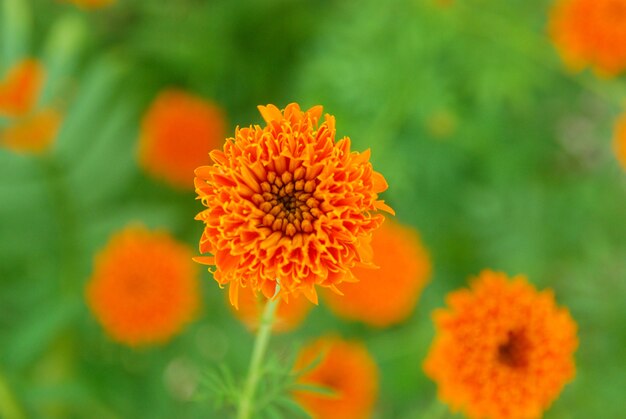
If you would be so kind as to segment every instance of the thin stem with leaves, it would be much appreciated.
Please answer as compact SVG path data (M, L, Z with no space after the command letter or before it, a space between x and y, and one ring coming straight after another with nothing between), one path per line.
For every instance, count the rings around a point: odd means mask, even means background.
M243 390L239 404L237 416L238 419L250 419L254 410L254 399L257 386L262 374L261 373L263 364L263 360L268 346L277 307L281 300L275 295L272 299L268 300L266 304L262 315L261 322L255 341L251 360L247 378Z

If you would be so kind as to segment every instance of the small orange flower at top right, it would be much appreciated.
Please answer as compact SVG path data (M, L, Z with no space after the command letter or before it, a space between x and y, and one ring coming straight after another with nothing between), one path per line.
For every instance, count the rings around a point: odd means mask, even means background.
M619 117L615 125L614 132L614 149L617 159L621 165L626 172L626 112L620 117Z
M462 411L468 418L539 418L558 396L566 383L573 379L575 372L574 353L578 345L577 327L568 310L557 306L552 291L537 291L523 275L510 279L503 273L484 271L471 283L471 289L456 291L447 296L448 309L435 310L436 337L424 364L424 371L438 384L438 397L456 411Z
M562 58L568 66L574 70L579 70L589 65L599 74L606 76L616 75L626 70L626 0L557 0L550 17L549 28L550 35Z

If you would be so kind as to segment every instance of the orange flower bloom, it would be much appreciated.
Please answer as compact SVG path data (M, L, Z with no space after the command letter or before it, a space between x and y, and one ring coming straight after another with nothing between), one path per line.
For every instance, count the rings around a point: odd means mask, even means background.
M471 289L452 292L447 299L449 310L436 310L434 316L437 334L424 365L425 372L439 384L439 397L456 410L463 410L470 418L538 418L559 394L565 384L573 378L575 371L573 354L577 346L576 325L567 310L556 306L552 291L537 292L522 275L508 280L505 274L484 270L472 284Z
M0 115L5 116L21 116L27 113L33 108L38 97L41 89L44 77L44 70L41 64L35 59L25 59L13 66L6 75L4 80L0 82Z
M0 143L13 150L19 152L41 152L47 149L56 137L61 121L61 115L56 111L52 109L46 109L22 120L17 121L0 132Z
M272 327L272 332L287 332L292 330L299 326L308 314L312 306L308 300L301 296L297 296L289 299L288 301L280 301L277 310ZM250 329L255 331L258 327L262 316L263 309L268 299L261 294L256 294L248 287L240 289L239 300L239 306L237 310L229 304L234 315Z
M577 70L587 65L594 67L599 73L610 75L618 74L626 69L626 0L559 0L556 4L551 15L549 32L563 59L568 65Z
M358 320L373 326L383 327L403 321L410 315L424 286L428 281L431 268L429 257L422 245L416 232L410 228L387 222L373 234L372 245L374 253L374 262L381 269L369 269L359 268L353 269L353 273L360 282L347 284L341 288L344 296L329 292L324 295L331 310L339 316L352 320ZM390 284L389 279L394 281Z
M333 419L361 419L371 416L372 410L378 394L378 368L365 347L362 343L346 341L334 337L320 339L302 350L296 363L296 369L303 369L315 361L321 356L321 361L312 370L307 372L299 379L299 383L324 387L332 391L333 395L326 395L305 391L294 391L294 397L314 418Z
M197 96L178 90L171 89L161 92L153 102L143 119L139 147L140 163L146 171L156 177L161 178L176 187L190 190L193 186L193 170L205 161L205 157L211 150L220 146L224 137L225 129L224 115L218 107Z
M626 170L626 113L617 120L615 127L614 142L614 150L616 154L618 160L621 164L624 170Z
M377 210L392 211L377 195L388 187L383 176L373 170L369 158L369 150L361 154L350 151L350 139L346 137L335 143L335 118L327 114L320 126L321 105L302 112L298 104L289 104L283 112L272 105L258 107L267 125L263 128L257 125L236 130L235 137L227 139L223 151L215 150L210 153L214 165L199 167L196 171L196 190L206 209L195 218L206 223L199 250L215 256L195 258L198 262L217 265L214 276L219 285L230 284L230 302L237 307L239 286L249 286L269 298L274 295L278 283L283 296L302 293L312 302L317 303L316 285L333 288L343 281L355 281L350 269L359 266L371 266L371 234L385 219Z
M199 285L195 269L191 260L192 252L184 245L176 241L166 232L151 232L142 227L129 227L113 236L107 245L96 258L95 268L86 290L87 302L96 317L111 337L119 342L134 346L165 342L181 330L183 326L191 320L199 305Z

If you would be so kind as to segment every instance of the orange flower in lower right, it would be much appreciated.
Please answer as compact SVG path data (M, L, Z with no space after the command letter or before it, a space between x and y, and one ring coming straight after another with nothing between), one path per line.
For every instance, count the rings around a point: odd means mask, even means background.
M538 418L559 395L564 385L574 377L575 369L573 355L578 345L577 326L566 309L557 307L552 291L538 292L522 275L511 279L501 272L483 271L471 285L471 289L452 292L447 298L448 309L435 310L436 337L424 364L424 370L438 385L438 397L456 411L461 410L470 418Z

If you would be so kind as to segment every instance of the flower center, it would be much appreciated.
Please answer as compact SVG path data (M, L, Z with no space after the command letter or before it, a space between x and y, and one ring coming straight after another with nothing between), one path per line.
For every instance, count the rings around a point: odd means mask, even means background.
M521 331L510 331L508 334L508 340L498 347L498 361L507 366L513 368L524 368L528 363L528 352L530 344L523 330Z
M315 180L304 179L304 168L299 168L294 173L286 172L279 176L274 172L268 172L266 181L261 183L262 194L255 194L252 199L265 214L262 219L263 225L275 231L281 231L290 237L300 232L309 233L314 229L312 223L321 213L319 208L320 202L312 196L317 184Z

